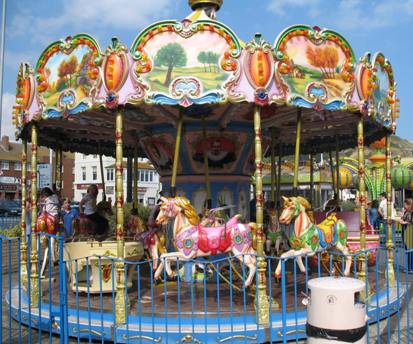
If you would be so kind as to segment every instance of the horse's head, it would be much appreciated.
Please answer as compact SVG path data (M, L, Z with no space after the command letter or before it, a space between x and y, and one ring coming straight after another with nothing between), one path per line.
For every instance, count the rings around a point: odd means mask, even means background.
M176 217L180 210L175 204L173 198L170 198L162 197L160 198L162 202L160 206L160 209L155 221L157 225L161 225L165 224L170 220L168 219L172 218Z
M190 204L189 200L185 197L181 197L169 198L161 197L162 204L160 206L160 210L158 215L156 219L156 224L159 225L167 223L170 218L174 218L181 213L187 220L190 224L194 225L198 225L200 221L195 208Z
M300 212L305 211L304 207L300 202L298 197L292 197L288 198L283 196L283 209L279 219L279 222L285 224L290 224L292 220L296 218L300 213Z
M96 209L97 207L97 212L103 215L113 216L113 212L112 208L111 203L104 200L103 200L97 204Z
M313 215L311 209L311 204L304 198L299 196L297 197L292 197L288 198L283 196L284 205L283 210L279 219L279 222L285 224L290 224L292 220L296 218L300 213L306 212L310 220L310 221L314 222Z

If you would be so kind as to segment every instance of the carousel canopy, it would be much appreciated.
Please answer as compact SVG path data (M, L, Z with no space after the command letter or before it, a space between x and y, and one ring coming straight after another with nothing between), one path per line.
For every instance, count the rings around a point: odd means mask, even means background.
M215 19L215 13L222 4L222 0L189 0L194 12L182 20L166 20L152 24L139 33L129 47L115 37L103 52L97 41L87 34L76 34L50 44L41 54L35 67L22 63L18 74L16 102L14 116L18 137L30 140L28 128L36 124L39 129L39 145L84 153L96 153L99 149L103 154L114 155L115 111L124 111L124 140L125 154L131 156L135 147L139 147L141 155L152 157L145 140L163 140L167 146L172 144L177 121L182 115L185 128L200 127L202 121L209 132L231 132L252 127L253 111L255 105L261 107L264 144L268 144L269 128L275 127L284 154L292 153L295 141L297 114L301 112L302 124L301 138L302 153L327 151L337 135L340 149L356 146L357 119L364 117L365 143L370 143L395 130L397 116L395 86L391 64L382 53L366 54L358 61L350 45L343 36L335 31L300 25L290 27L281 32L272 44L258 34L245 44L230 28ZM165 135L171 135L171 140L165 139Z

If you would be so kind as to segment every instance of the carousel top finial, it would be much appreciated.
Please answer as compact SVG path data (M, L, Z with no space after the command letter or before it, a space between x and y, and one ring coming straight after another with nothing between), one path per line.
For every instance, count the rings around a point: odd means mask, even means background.
M188 0L188 2L190 6L194 11L198 9L204 9L207 14L211 19L215 19L215 12L219 10L223 3L223 0Z

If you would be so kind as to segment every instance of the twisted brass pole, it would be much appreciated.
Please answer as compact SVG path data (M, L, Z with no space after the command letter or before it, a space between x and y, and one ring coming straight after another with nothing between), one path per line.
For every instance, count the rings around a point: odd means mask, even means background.
M386 136L386 183L387 205L387 236L386 247L388 251L388 272L389 286L394 288L395 284L395 276L393 263L394 261L394 248L392 226L392 212L393 208L392 201L392 196L391 173L391 133L387 133Z
M366 249L366 208L365 185L365 168L364 145L364 119L362 115L359 118L357 126L357 137L358 159L358 166L359 188L359 204L360 226L360 250L363 251ZM366 278L366 268L365 263L366 259L366 255L363 254L359 256L361 267L359 274L359 279L367 283ZM363 297L367 298L368 294Z
M31 238L30 267L30 302L33 309L38 307L39 296L38 273L39 275L38 266L37 236L36 233L35 235L38 214L37 201L37 160L38 129L36 125L32 125L31 130L31 202Z
M339 171L339 145L338 136L336 133L335 137L336 151L336 170L335 168L336 176L336 186L337 202L338 202L340 198L340 194L339 189L340 191Z
M261 116L260 107L255 106L254 111L254 122L255 144L255 165L256 169L255 173L256 181L256 216L257 238L258 271L258 301L257 320L260 325L269 325L269 302L266 290L266 268L267 264L264 255L264 241L263 218L263 205L264 201L262 183L262 171L263 167L262 158L262 146L261 123Z
M116 228L117 250L117 260L115 265L116 269L116 277L117 281L116 290L115 306L116 324L121 324L126 322L126 303L128 302L125 291L125 274L124 251L125 244L124 239L124 214L123 207L124 203L123 186L123 113L121 109L116 112L116 127L115 131L116 151Z
M294 164L294 171L293 188L293 192L294 196L298 196L298 184L299 162L300 155L301 135L301 125L302 119L301 112L301 108L298 108L297 111L296 135L295 151Z
M272 127L271 130L271 189L270 196L271 202L275 204L275 196L276 176L275 157L275 139L276 131L274 127Z
M181 110L180 113L179 118L177 126L177 131L175 145L174 157L173 164L171 182L171 190L170 188L171 197L175 197L176 195L176 181L178 166L180 155L180 147L182 131L183 119L183 114Z
M312 151L310 154L310 202L313 208L314 208L314 154Z
M27 214L26 212L27 190L27 181L26 177L27 173L27 140L23 138L22 142L21 169L21 195L22 199L21 222L21 266L20 273L22 284L27 288L27 247L26 218Z

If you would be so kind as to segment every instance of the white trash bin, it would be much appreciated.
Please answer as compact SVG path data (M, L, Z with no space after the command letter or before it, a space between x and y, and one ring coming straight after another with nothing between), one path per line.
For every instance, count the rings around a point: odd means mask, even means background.
M307 309L307 323L306 327L307 337L308 344L334 343L367 343L367 318L365 305L360 299L360 293L365 291L365 283L357 279L342 277L323 277L310 280L308 284L309 291Z

